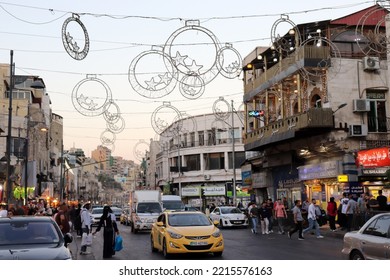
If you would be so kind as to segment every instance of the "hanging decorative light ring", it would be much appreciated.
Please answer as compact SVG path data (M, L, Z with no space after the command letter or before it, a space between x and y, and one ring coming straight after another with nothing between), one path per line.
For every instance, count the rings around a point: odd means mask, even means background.
M151 119L151 123L153 128L155 132L159 134L163 134L168 137L178 135L181 130L183 125L181 119L181 114L179 110L173 106L171 106L170 102L164 102L163 105L158 107L153 113Z
M217 66L221 75L225 77L226 78L231 79L235 78L239 76L242 70L242 59L240 54L236 49L232 47L232 44L228 43L225 46L220 49L219 50L217 56Z
M230 104L222 97L218 97L220 98L214 102L213 107L213 112L215 116L218 120L227 120L232 112Z
M89 51L89 49L90 43L88 34L86 28L79 18L79 14L73 14L72 17L67 18L63 24L62 27L62 39L63 45L66 51L73 59L78 60L83 60L87 55ZM73 22L77 23L82 30L84 34L84 46L81 50L80 47L77 43L76 39L72 36L68 30L68 24L70 23Z

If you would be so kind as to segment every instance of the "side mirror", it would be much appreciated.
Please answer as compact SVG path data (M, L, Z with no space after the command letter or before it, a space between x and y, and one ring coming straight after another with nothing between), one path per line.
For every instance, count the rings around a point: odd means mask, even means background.
M165 226L164 225L164 223L160 221L155 224L159 227Z
M65 247L66 247L73 241L73 237L70 233L66 233L64 236Z

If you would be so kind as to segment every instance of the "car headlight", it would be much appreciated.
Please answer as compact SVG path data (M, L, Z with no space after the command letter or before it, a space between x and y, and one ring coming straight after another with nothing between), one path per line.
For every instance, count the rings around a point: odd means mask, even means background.
M219 229L217 229L212 235L212 236L218 238L216 237L220 237L221 234Z
M167 231L171 238L175 239L179 239L183 237L183 235L177 233L169 230L167 230Z

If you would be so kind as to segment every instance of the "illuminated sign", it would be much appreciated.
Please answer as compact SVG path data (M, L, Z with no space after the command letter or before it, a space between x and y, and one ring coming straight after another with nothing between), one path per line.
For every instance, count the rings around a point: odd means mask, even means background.
M256 118L264 116L264 111L262 110L258 111L260 110L252 110L248 112L249 117L254 117Z
M348 179L348 175L338 175L337 180L338 178L338 182L342 183L350 181Z
M390 157L389 155L390 151L388 147L383 147L385 148L380 148L372 149L368 150L358 151L357 156L357 162L356 162L358 166L367 167L377 167L390 166Z

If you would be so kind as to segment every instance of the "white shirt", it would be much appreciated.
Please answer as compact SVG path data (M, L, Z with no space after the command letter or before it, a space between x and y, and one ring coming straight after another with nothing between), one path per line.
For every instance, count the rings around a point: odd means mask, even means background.
M8 211L4 209L5 210L0 210L0 217L7 217L8 215Z
M308 219L316 220L317 217L316 216L315 206L312 202L309 206L308 211Z
M83 228L87 227L90 228L91 226L91 217L89 211L85 208L84 207L81 211L80 215L81 215L82 226Z

